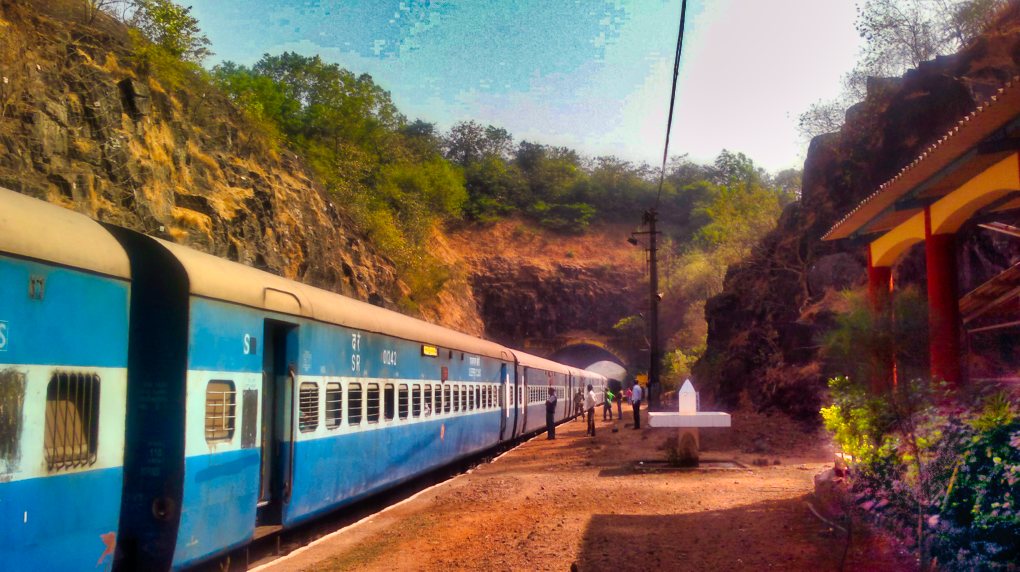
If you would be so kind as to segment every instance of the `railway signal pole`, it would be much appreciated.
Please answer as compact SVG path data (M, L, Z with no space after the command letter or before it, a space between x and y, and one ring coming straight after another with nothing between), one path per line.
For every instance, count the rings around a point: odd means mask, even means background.
M649 235L649 241L648 251L649 255L649 316L647 322L649 330L649 351L648 400L649 406L658 406L660 398L661 351L659 336L659 303L663 295L659 292L658 279L657 250L657 211L654 207L644 212L642 223L648 226L648 231L633 232L629 242L636 245L638 242L634 235Z

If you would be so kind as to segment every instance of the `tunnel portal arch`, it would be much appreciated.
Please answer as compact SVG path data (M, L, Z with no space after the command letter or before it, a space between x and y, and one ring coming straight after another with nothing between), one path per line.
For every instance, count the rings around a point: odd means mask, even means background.
M557 350L550 355L549 359L581 369L586 369L603 375L612 380L622 381L626 380L626 366L619 356L604 344L590 340L584 340L566 345Z

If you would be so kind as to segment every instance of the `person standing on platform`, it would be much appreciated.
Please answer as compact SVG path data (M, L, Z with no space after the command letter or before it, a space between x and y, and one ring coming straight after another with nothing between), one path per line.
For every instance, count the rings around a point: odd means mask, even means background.
M634 429L640 429L640 408L643 395L643 389L640 384L635 381L631 393L631 403L633 408L634 418Z
M584 406L587 417L587 428L586 435L593 437L595 436L595 431L594 410L596 402L596 397L592 385L587 385L587 392L584 401Z
M613 420L612 403L614 398L614 394L607 388L604 393L603 410L603 420Z
M549 394L545 403L546 409L547 439L555 439L555 422L554 417L556 408L557 400L555 389L550 386L548 392Z

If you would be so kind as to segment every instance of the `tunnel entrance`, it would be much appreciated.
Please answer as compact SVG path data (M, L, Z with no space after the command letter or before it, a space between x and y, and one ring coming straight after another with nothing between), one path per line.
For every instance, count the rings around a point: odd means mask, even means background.
M551 354L550 359L564 364L598 373L612 380L623 382L626 378L626 369L621 359L608 349L591 343L580 343L564 347Z

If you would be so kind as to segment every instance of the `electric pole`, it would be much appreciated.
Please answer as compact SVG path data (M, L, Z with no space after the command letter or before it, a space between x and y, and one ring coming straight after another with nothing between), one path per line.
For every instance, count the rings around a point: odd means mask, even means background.
M644 222L649 225L650 285L650 310L649 327L650 351L649 380L649 406L659 406L660 390L661 353L659 338L659 323L658 325L660 296L658 285L657 250L657 210L653 208L644 213Z

